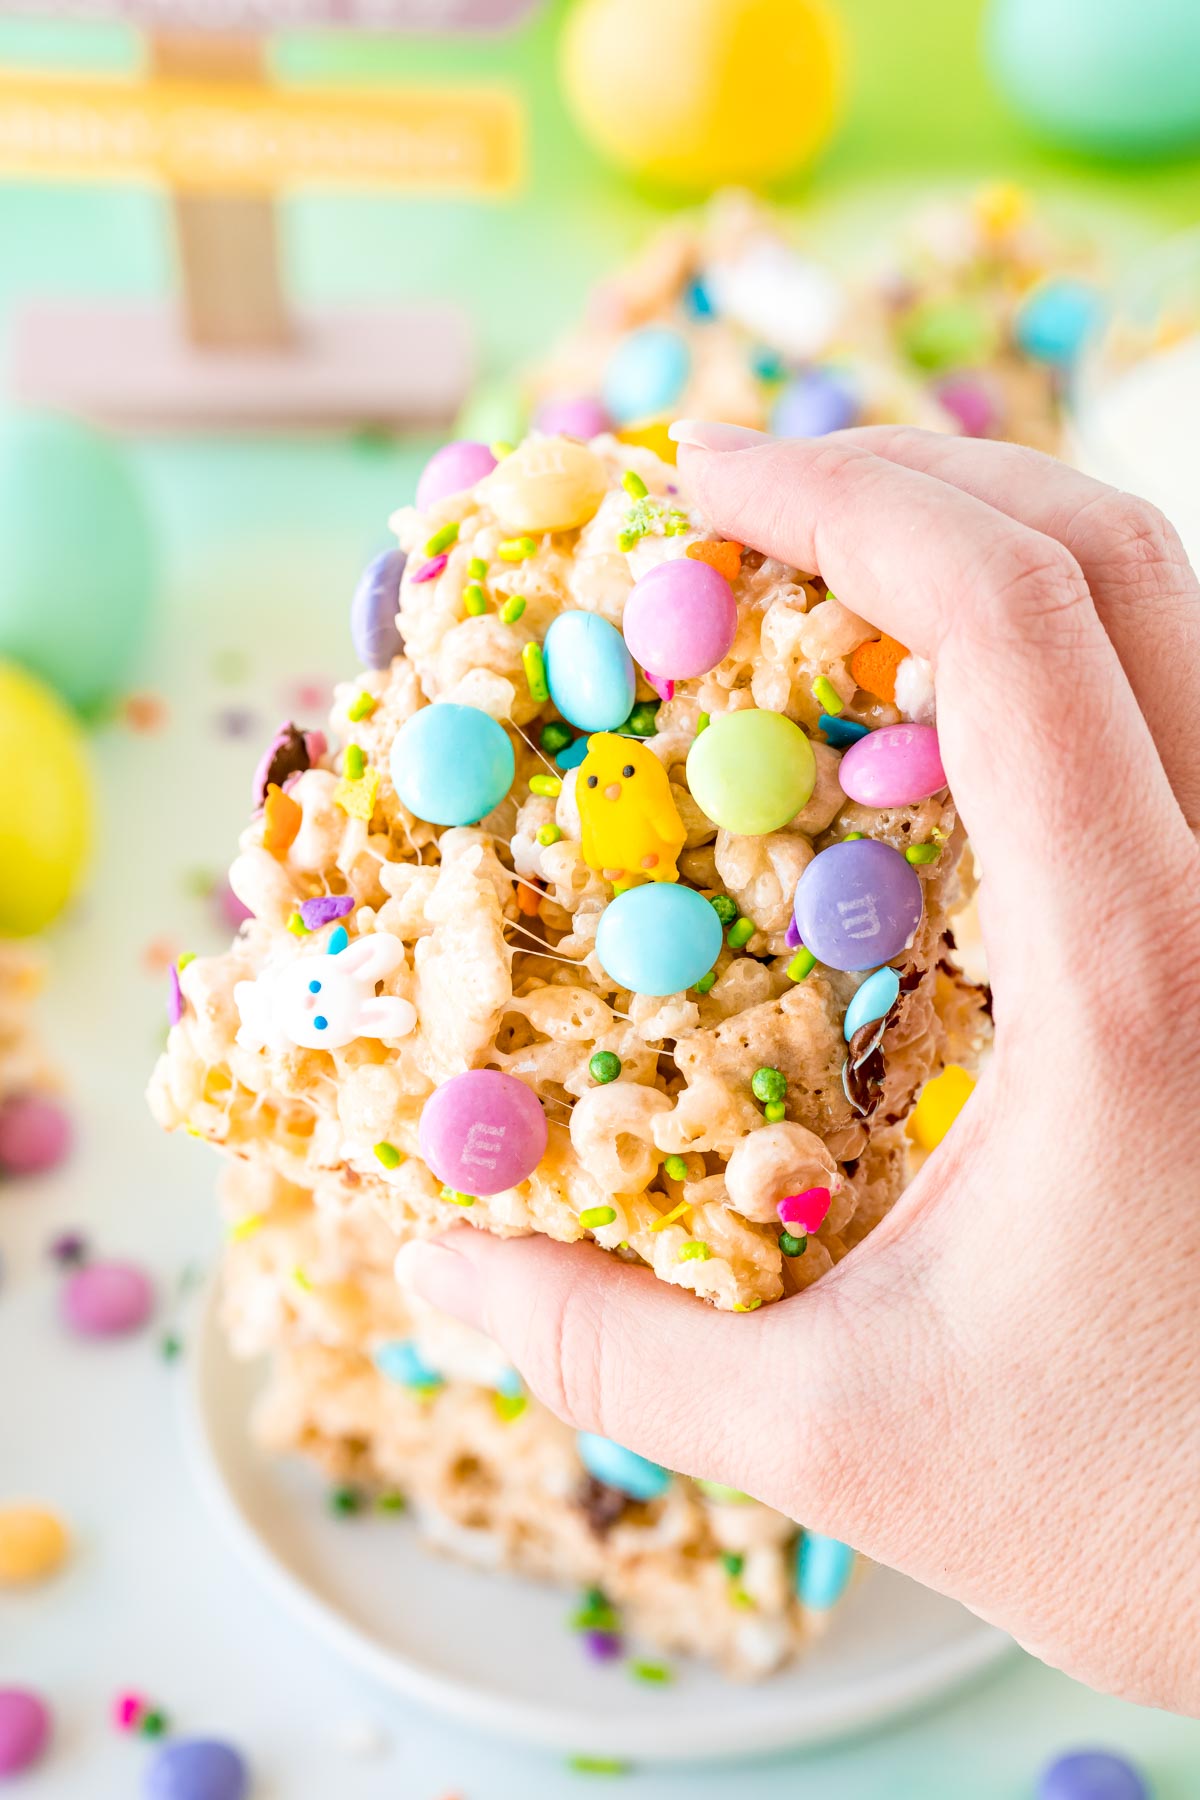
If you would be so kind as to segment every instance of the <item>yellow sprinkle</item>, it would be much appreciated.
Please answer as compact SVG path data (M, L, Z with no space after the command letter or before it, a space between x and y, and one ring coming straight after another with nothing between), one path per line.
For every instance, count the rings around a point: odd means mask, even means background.
M690 1240L682 1245L678 1254L678 1260L709 1260L712 1256L712 1250L708 1243L702 1240Z
M502 541L498 546L497 553L502 560L510 562L519 562L534 554L537 548L536 540L528 535Z
M560 778L544 774L534 774L530 780L530 789L532 793L544 797L556 798L562 793L562 782Z
M362 778L366 768L366 758L365 753L361 746L356 743L351 743L346 748L344 758L344 775L349 780L358 780Z
M634 470L630 469L625 471L622 477L622 485L627 494L634 499L646 498L648 494L648 489L644 480Z
M261 1213L246 1215L230 1227L228 1234L231 1241L237 1242L248 1238L261 1229L265 1222L265 1215Z
M486 578L488 571L488 565L485 559L478 557L474 557L469 561L467 572L469 579L476 582L481 582Z
M762 1305L762 1301L760 1297L756 1297L749 1303L735 1303L732 1310L739 1313L746 1313L755 1311Z
M190 964L196 960L196 953L188 951L180 954L177 959L176 964L177 973L182 973Z
M460 526L458 521L451 521L444 525L428 539L425 545L425 556L434 557L451 547L458 539Z
M475 1198L452 1188L448 1185L444 1185L441 1190L441 1199L464 1208L474 1206Z
M347 718L353 722L358 722L370 716L376 708L377 701L368 691L362 690L348 708Z
M466 614L473 617L482 616L487 610L487 601L482 586L477 582L471 582L465 587L463 595L463 607Z
M507 624L515 623L521 618L526 606L526 599L520 595L514 595L507 600L502 607L500 614L502 621Z
M951 1064L924 1086L907 1126L908 1133L923 1150L932 1151L943 1141L971 1096L976 1084L974 1078L959 1065Z
M514 453L515 446L507 440L497 439L489 446L492 454L498 462Z
M309 1278L305 1272L301 1267L297 1266L292 1271L294 1281L304 1292L312 1292L312 1284Z
M287 929L297 936L308 934L308 928L299 912L297 911L291 914L287 921Z
M681 1217L692 1210L692 1204L683 1199L671 1211L662 1215L650 1225L649 1229L653 1232L661 1231Z
M528 1397L522 1394L510 1395L497 1392L493 1396L493 1403L496 1414L502 1422L511 1422L522 1415L528 1406Z
M822 675L813 682L811 692L826 713L835 717L843 712L845 703L829 679Z
M550 697L542 648L534 639L525 644L522 651L522 661L531 698L538 704L545 703Z
M351 780L342 779L334 793L334 801L349 815L368 823L373 813L380 780L379 771L368 767L360 778Z
M375 1156L383 1167L390 1170L397 1168L404 1159L401 1152L392 1143L382 1140L373 1147Z
M563 836L562 830L555 823L547 823L539 828L536 837L539 844L543 847L549 847L561 840Z

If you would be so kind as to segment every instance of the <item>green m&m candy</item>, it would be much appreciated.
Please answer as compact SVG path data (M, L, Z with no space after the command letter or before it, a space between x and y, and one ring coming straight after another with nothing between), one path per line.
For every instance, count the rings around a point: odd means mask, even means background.
M780 828L805 806L812 793L816 778L815 757L809 740L799 726L778 712L747 708L715 719L694 741L687 760L687 777L691 794L704 813L721 828L740 835L761 835Z

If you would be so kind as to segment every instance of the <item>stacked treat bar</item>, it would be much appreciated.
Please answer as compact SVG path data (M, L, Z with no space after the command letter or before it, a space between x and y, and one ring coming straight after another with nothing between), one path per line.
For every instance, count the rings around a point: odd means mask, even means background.
M905 1120L923 1083L947 1062L971 1064L986 1032L985 998L955 971L947 920L964 897L963 836L938 758L928 668L829 593L822 579L718 538L691 507L676 470L647 448L602 437L533 437L518 448L448 445L393 522L400 548L371 566L354 601L354 634L365 669L336 691L332 736L287 725L266 749L230 884L252 915L226 955L190 961L179 976L174 1028L151 1090L160 1122L204 1136L234 1158L225 1308L236 1348L272 1358L260 1425L268 1443L305 1452L359 1491L408 1496L434 1543L531 1573L587 1584L597 1642L613 1637L615 1607L650 1637L759 1675L795 1653L847 1584L850 1553L743 1498L662 1471L618 1446L570 1433L528 1396L494 1349L414 1306L388 1272L401 1242L454 1225L592 1242L720 1307L747 1314L818 1280L890 1209L906 1178Z

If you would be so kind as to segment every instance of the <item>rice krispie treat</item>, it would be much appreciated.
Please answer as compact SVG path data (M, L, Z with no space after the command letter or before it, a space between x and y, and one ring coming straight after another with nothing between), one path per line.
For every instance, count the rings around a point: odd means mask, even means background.
M889 1209L905 1179L905 1118L921 1085L947 1061L970 1065L986 1028L985 999L955 972L946 920L964 896L963 836L938 758L929 667L864 622L818 578L716 538L692 509L672 466L605 435L593 441L535 437L497 459L483 445L448 445L426 468L416 506L393 517L400 548L371 567L355 602L354 629L366 671L338 689L331 721L342 748L289 723L266 748L230 885L252 914L225 956L192 960L179 976L178 1017L151 1088L156 1116L274 1170L336 1216L366 1200L399 1235L434 1232L459 1219L497 1233L585 1237L726 1309L749 1310L815 1281Z
M571 1431L529 1396L497 1347L480 1334L402 1294L390 1274L397 1238L369 1205L358 1200L336 1219L276 1175L234 1166L221 1184L231 1234L222 1277L223 1313L231 1341L241 1355L269 1354L270 1372L257 1413L256 1433L266 1448L315 1460L334 1483L340 1505L403 1508L432 1546L488 1569L506 1569L589 1591L575 1621L586 1652L603 1660L620 1654L625 1630L654 1646L713 1659L738 1678L761 1677L797 1655L820 1633L853 1576L854 1554L836 1541L801 1533L792 1522L732 1490L679 1477L605 1440Z
M530 413L540 428L588 435L606 429L664 451L665 422L683 416L722 419L791 436L820 435L852 425L900 422L969 435L1007 438L1052 450L1060 448L1063 381L1098 315L1094 248L1047 229L1020 191L1007 184L983 188L973 198L923 209L899 231L886 257L844 276L797 247L777 217L742 193L720 195L703 214L674 221L655 236L635 263L598 287L583 322L530 373L526 385Z

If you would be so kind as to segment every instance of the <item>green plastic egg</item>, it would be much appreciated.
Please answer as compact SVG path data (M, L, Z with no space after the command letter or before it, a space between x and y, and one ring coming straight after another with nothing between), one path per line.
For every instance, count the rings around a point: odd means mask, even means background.
M91 713L127 685L148 625L155 585L155 550L149 515L133 471L119 446L89 427L64 418L28 414L0 424L0 655L27 667L83 713Z
M0 768L5 771L0 794L0 936L29 934L47 926L74 895L88 856L92 833L92 789L83 734L73 715L51 690L19 667L0 662Z
M1067 146L1108 156L1138 157L1165 154L1200 143L1200 4L1195 0L994 0L986 24L985 50L993 81L1027 123Z
M749 709L726 714L712 722L694 741L687 760L687 780L692 797L708 817L721 828L740 835L760 835L779 829L807 804L815 784L815 757L808 738L798 725L781 714L769 710Z

